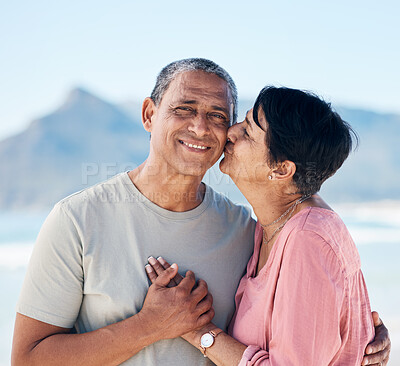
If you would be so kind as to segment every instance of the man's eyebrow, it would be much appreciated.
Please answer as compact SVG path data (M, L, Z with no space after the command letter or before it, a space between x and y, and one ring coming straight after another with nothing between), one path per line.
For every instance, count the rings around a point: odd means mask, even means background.
M216 110L221 111L229 115L229 113L227 109L219 106L212 106L212 108Z
M174 102L172 103L177 104L189 104L194 105L192 104L197 104L197 101L193 100L187 100L181 99L183 100L177 100Z

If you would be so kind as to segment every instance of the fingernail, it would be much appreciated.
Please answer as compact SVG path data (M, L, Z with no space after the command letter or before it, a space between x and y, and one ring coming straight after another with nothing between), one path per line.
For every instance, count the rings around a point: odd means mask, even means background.
M152 256L149 256L148 258L148 262L153 265L154 264L156 263L156 259Z
M177 264L175 263L174 262L171 266L171 268L175 268L173 269L177 268Z
M160 256L156 258L158 259L156 260L161 261L159 260L164 259Z
M367 355L368 354L371 354L372 353L372 349L369 345L366 350Z
M146 264L145 267L146 272L150 273L151 272L153 271L152 267L148 264Z

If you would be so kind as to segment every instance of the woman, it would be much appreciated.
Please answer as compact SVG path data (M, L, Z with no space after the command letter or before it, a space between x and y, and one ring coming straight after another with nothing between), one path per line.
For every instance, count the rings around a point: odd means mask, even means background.
M228 336L212 324L187 334L183 337L202 351L217 365L361 365L365 347L375 336L367 291L361 270L358 252L345 226L336 213L317 195L322 183L339 169L352 149L352 129L323 101L309 93L287 88L266 87L260 92L252 111L247 112L246 120L233 126L228 130L228 141L224 151L225 157L220 164L221 171L229 175L250 203L258 219L256 230L254 253L248 264L246 275L242 278L236 296L236 311L231 323ZM149 268L149 277L154 282L155 272Z

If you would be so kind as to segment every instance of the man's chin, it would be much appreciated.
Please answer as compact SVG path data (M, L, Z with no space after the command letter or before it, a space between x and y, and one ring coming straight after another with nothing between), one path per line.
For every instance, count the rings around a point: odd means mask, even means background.
M186 176L197 177L201 178L205 175L207 171L211 166L206 165L208 166L197 165L188 163L183 165L180 168L180 173Z

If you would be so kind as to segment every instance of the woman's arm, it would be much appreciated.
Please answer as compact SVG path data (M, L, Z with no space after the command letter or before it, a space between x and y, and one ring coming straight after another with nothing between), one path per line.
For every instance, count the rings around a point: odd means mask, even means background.
M238 365L242 358L243 354L247 347L247 346L239 342L224 332L212 323L209 324L195 331L189 332L181 337L186 340L200 351L214 363L219 366L223 366ZM217 335L212 346L208 348L206 348L204 352L200 345L201 343L201 336L212 330Z
M213 345L205 350L205 356L219 366L224 366L239 365L242 360L243 363L243 355L248 347L227 334L212 323L209 323L201 328L194 330L183 335L182 338L191 344L204 354L204 352L200 345L201 345L201 336L210 331L213 331L219 334L215 337ZM146 272L151 282L153 283L161 273L171 265L161 257L156 258L150 257L149 260L149 264L145 266ZM170 283L169 286L176 286L182 281L183 277L178 273ZM268 354L266 351L262 351L263 355L268 359Z
M237 341L222 331L216 337L212 346L206 350L206 356L210 358L216 365L220 366L236 364L243 365L270 365L269 357L269 353L257 346L247 346ZM381 364L383 366L387 365L390 351L390 341L388 331L375 312L374 323L376 335L375 340L367 346L368 355L365 355L363 359L363 365ZM150 264L146 265L146 273L152 283L164 270L171 265L161 257L155 259L151 257L149 260ZM220 331L212 322L199 329L191 332L190 332L181 337L201 351L200 342L201 336L211 330ZM171 282L169 286L174 286L180 283L183 277L178 273Z

